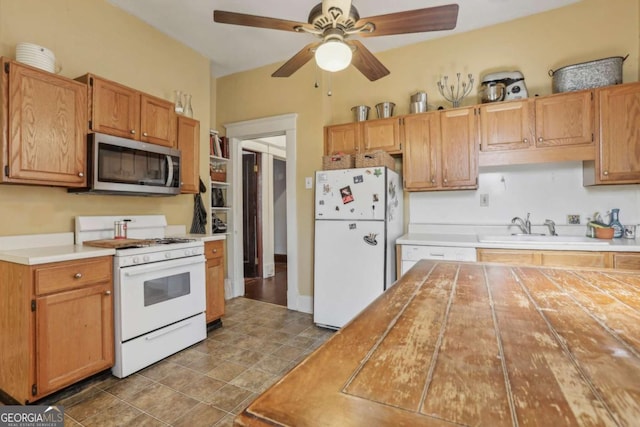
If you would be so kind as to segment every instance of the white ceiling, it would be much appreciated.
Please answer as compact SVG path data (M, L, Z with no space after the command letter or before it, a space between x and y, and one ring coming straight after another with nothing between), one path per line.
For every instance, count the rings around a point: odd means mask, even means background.
M107 0L112 4L130 13L166 34L192 48L211 60L212 74L217 77L287 60L315 38L311 35L291 32L213 23L213 10L223 10L302 22L307 22L309 12L320 0ZM363 38L363 42L373 53L413 43L488 26L575 3L581 0L457 0L460 7L456 30L415 34ZM353 5L357 8L361 18L452 3L456 0L353 0Z

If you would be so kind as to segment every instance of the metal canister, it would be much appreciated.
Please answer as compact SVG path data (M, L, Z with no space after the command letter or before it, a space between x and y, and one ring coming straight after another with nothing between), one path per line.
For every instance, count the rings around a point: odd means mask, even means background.
M125 221L115 221L114 224L114 239L126 239L127 237L127 222Z

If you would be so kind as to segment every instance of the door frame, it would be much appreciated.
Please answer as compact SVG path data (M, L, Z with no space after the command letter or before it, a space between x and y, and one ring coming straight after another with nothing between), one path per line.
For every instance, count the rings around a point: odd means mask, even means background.
M299 231L297 217L296 194L296 131L297 113L288 114L232 123L224 125L232 153L230 166L231 172L230 190L232 195L232 206L234 206L231 224L231 232L228 243L227 269L230 281L230 285L227 294L231 297L244 296L244 281L242 255L242 204L241 141L269 136L284 135L286 140L286 151L287 155L286 170L287 195L286 199L287 213L287 246L288 250L287 269L287 307L292 310L301 311L308 313L312 313L312 305L307 297L301 298L298 289L298 241Z

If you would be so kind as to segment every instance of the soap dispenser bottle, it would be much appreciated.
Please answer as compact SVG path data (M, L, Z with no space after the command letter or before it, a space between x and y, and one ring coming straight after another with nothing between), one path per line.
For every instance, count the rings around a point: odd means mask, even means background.
M613 237L615 238L619 238L623 236L623 231L624 233L623 227L619 220L619 209L616 208L611 210L609 227L613 228L614 229L614 233Z

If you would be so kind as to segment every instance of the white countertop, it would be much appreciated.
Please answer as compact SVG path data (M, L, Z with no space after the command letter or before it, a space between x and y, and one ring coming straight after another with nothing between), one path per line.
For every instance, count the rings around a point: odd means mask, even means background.
M545 250L601 251L612 252L640 252L640 241L635 239L628 239L622 238L609 240L609 244L603 244L595 238L593 245L585 244L574 244L568 243L560 245L559 244L539 242L504 242L496 243L480 242L478 239L478 234L449 234L427 233L407 233L396 240L396 244L407 245L436 246L487 248L522 249Z
M10 262L27 265L34 265L55 262L67 261L105 256L111 256L115 254L115 250L108 248L98 248L80 245L71 245L36 247L8 250L0 250L0 260Z

